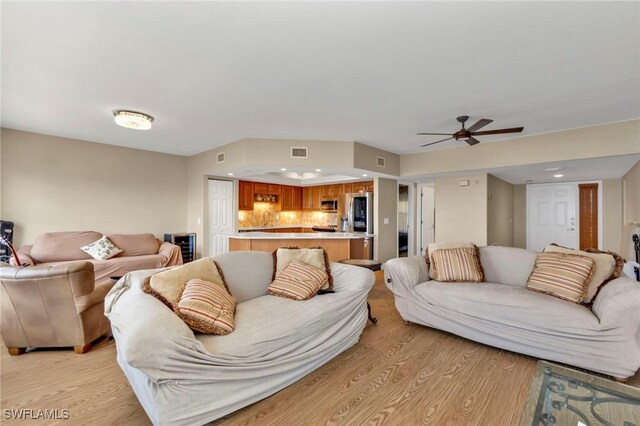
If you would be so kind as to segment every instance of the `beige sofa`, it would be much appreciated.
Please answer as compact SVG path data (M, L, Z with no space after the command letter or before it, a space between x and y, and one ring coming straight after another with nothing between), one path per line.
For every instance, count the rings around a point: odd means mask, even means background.
M104 313L104 298L116 281L111 280L99 285L95 285L93 264L89 262L82 261L50 266L18 267L0 264L0 312L2 336L9 353L13 355L20 355L28 348L59 347L74 347L75 353L84 353L89 350L93 341L110 331L110 324Z
M150 234L114 234L106 236L117 246L124 251L113 258L103 261L95 260L80 248L95 241L102 237L102 233L91 231L83 232L59 232L45 233L38 236L34 244L21 247L18 254L21 263L27 263L32 266L52 266L80 260L88 261L93 264L95 276L95 284L99 285L109 281L110 277L120 277L129 272L140 270L159 268L182 264L182 255L179 246L166 242L162 242ZM11 258L11 264L16 265L15 259Z
M481 263L485 273L485 282L473 284L465 283L442 283L429 279L425 258L418 256L388 260L384 266L386 284L394 294L396 308L404 320L450 332L478 342L548 360L564 363L610 375L619 379L633 376L640 366L640 284L626 277L617 278L604 285L591 308L562 300L552 296L528 290L526 285L538 252L515 248L491 246L480 248Z

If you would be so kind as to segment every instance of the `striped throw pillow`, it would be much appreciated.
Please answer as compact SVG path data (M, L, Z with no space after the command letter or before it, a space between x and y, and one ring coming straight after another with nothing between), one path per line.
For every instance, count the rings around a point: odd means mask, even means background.
M268 292L272 295L298 301L310 299L325 285L328 279L328 275L325 270L302 262L298 260L294 260L280 273L276 277L272 283L268 288Z
M480 282L484 281L484 274L479 260L479 256L477 246L471 247L462 247L442 249L435 250L431 256L432 265L434 270L434 280L442 282Z
M196 278L190 280L184 285L184 289L175 308L176 313L191 329L204 333L222 335L228 334L234 330L234 318L236 306L236 300L226 289L223 284L206 281Z
M526 285L528 289L547 294L566 300L577 303L581 303L587 294L588 287L593 275L594 265L594 260L585 256L554 252L543 252L538 255L535 262L533 271L530 276Z

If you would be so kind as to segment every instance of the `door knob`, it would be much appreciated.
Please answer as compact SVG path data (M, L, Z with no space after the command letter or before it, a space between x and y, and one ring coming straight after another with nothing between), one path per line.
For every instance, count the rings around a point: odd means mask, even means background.
M567 231L573 231L576 229L574 228L568 228Z

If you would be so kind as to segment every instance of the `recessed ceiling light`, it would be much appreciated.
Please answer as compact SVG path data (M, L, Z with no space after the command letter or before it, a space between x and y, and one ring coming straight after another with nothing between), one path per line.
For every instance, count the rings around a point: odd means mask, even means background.
M131 129L140 130L147 130L151 128L154 118L150 115L138 112L123 110L117 110L113 112L115 118L115 122L120 126Z
M563 174L556 174L555 173L554 178L560 178L564 176Z
M561 167L551 167L553 168L549 168L543 169L546 171L556 171L561 170Z
M226 174L229 176L233 176L235 174L230 172Z
M369 175L365 174L362 174L362 177L366 177Z
M319 169L315 169L316 172L320 172L323 170Z
M288 169L284 168L280 168L281 171L285 171Z

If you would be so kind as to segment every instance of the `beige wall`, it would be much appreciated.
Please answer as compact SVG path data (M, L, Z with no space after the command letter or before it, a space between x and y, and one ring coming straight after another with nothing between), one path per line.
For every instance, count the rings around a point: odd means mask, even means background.
M435 188L435 242L465 242L470 241L479 246L487 246L487 174L440 178L436 179ZM459 182L463 180L469 180L469 186L459 186Z
M514 224L513 228L514 236L514 247L522 248L526 248L526 231L526 185L514 185L514 202L513 211L514 219L513 217Z
M610 179L602 181L602 215L603 237L602 246L603 250L618 252L619 251L622 232L623 219L622 208L622 179Z
M624 211L624 223L635 222L640 222L640 161L625 174L622 180L623 181Z
M514 245L514 225L513 221L514 209L514 186L507 182L489 174L487 177L487 188L488 194L487 205L487 245L497 245L510 247Z
M640 142L638 138L640 131L640 120L622 122L538 135L528 136L476 145L471 149L467 147L404 155L400 159L400 172L402 177L438 173L468 171L487 169L498 167L512 166L578 159L604 157L617 155L636 154L640 151Z
M354 144L353 167L360 169L391 175L398 176L400 172L400 155L386 151L356 142ZM381 157L385 159L385 167L381 167L377 165L377 157Z
M179 156L157 153L2 128L1 181L2 203L0 207L0 217L14 221L16 225L14 242L19 245L33 242L39 233L51 231L92 230L106 233L135 233L150 232L161 238L164 232L187 232L186 221L187 158Z
M374 247L374 258L382 262L397 257L398 230L397 223L397 211L398 185L396 180L383 178L374 178L374 232L376 236ZM383 223L385 218L388 218L388 224Z

